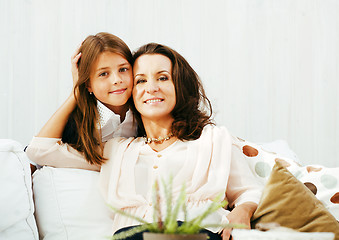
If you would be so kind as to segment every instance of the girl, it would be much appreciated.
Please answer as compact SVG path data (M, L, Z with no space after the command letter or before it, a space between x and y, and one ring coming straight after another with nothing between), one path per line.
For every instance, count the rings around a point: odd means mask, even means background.
M98 170L105 160L102 154L103 143L114 136L130 137L135 135L136 129L131 112L129 110L129 103L133 85L132 66L132 55L130 49L120 38L108 33L101 32L95 35L88 36L83 42L76 54L72 57L73 91L63 104L54 114L33 139L26 150L28 156L38 164L59 167L67 167L74 166L83 169L89 162L90 170ZM75 165L69 165L74 161Z

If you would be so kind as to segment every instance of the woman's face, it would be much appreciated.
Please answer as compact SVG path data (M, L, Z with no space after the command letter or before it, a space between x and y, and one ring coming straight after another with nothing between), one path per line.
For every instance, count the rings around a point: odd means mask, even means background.
M100 54L98 58L94 63L90 75L90 79L88 87L88 91L93 93L97 99L103 103L107 107L118 114L126 104L131 95L133 86L133 77L132 68L128 61L125 58L118 54L106 51Z
M174 84L172 80L172 65L170 59L163 55L159 54L144 54L137 58L134 64L133 71L134 69L134 79L133 98L136 109L139 111L143 120L147 118L151 120L154 120L162 118L168 119L168 118L172 119L171 113L175 106L176 102L176 97Z

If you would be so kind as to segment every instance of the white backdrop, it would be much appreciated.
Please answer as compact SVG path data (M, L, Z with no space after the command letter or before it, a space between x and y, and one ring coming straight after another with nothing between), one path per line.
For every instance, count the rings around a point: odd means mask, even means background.
M304 164L320 164L330 167L339 166L339 0L101 0L97 1L91 0L0 0L0 87L0 138L12 138L26 145L68 95L72 85L70 70L70 57L76 47L88 35L103 31L111 32L125 40L132 50L148 42L159 42L174 48L190 62L202 79L215 111L215 119L218 124L227 126L233 134L254 142L267 142L279 139L285 139Z

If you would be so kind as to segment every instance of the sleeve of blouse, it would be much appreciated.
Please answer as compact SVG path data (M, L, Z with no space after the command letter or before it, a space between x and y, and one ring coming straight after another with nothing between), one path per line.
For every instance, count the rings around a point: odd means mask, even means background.
M231 159L230 171L226 193L227 198L231 207L237 206L245 202L253 202L258 204L263 190L264 186L256 177L252 172L249 166L244 158L235 158L233 155ZM233 144L231 148L235 147Z
M82 169L99 171L101 167L89 164L81 154L76 150L67 144L62 143L60 138L33 137L32 141L31 141L26 150L26 153L30 160L42 166L49 166L63 168L77 168Z

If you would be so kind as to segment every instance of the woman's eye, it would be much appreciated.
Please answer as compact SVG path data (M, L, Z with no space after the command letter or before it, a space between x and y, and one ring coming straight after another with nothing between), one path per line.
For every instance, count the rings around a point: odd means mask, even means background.
M137 81L136 79L136 84L142 83L147 81L144 79L138 79Z
M119 72L124 72L128 71L128 68L121 68L120 67Z
M163 76L159 78L160 81L164 81L168 80L168 77L164 76Z
M108 73L106 72L104 72L98 75L101 77L104 77L108 75Z

